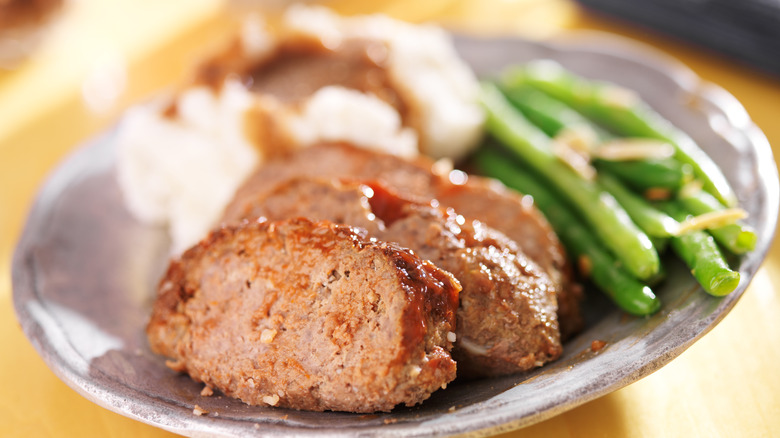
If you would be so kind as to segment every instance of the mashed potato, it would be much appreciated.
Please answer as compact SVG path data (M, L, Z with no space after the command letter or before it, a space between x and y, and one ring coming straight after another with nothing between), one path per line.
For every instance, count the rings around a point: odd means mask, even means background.
M337 86L326 86L314 93L305 103L301 111L290 116L287 120L289 130L298 143L305 145L323 141L344 141L371 149L393 153L405 157L417 156L417 136L414 130L402 126L401 118L394 108L378 98L353 90Z
M118 178L128 208L136 217L144 222L169 225L173 252L178 253L200 240L217 221L222 213L222 209L231 199L237 187L257 164L259 158L253 146L244 135L243 115L251 105L252 97L242 85L236 82L227 82L219 94L204 86L187 90L179 96L179 114L175 119L164 116L160 102L131 109L125 115L118 128L117 143Z
M422 152L435 158L461 158L475 146L481 137L484 115L477 102L478 84L473 72L458 56L447 33L441 28L430 25L413 25L381 15L342 17L323 7L297 5L290 8L284 16L287 27L305 35L315 36L331 45L337 45L340 40L348 38L369 38L385 41L389 48L390 72L398 86L405 88L409 95L421 109L422 123L420 147Z
M477 101L478 85L471 71L457 56L446 33L434 26L414 26L379 15L343 18L322 7L293 6L285 14L282 25L287 35L300 34L319 39L325 47L332 47L347 38L364 38L382 41L388 49L388 70L394 84L417 110L419 131L404 125L402 117L394 107L374 95L338 86L324 86L300 104L284 104L253 91L229 75L219 87L193 85L179 93L170 101L141 105L128 111L119 126L117 136L119 182L128 208L140 221L168 225L172 241L172 251L175 255L197 242L215 225L237 188L259 163L263 163L268 145L258 144L259 139L249 135L250 114L261 112L272 121L273 127L299 148L323 141L344 141L360 146L411 158L421 152L436 157L460 158L470 150L480 138L483 115ZM277 42L257 21L248 20L239 37L244 57L251 60L269 56ZM171 105L177 110L168 115L164 109Z

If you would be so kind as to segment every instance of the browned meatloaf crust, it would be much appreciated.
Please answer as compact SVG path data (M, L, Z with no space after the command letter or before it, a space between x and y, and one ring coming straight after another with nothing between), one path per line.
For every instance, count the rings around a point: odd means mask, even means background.
M387 154L370 151L345 144L318 144L274 160L259 168L238 190L234 199L226 209L224 217L227 221L243 217L257 198L272 189L281 182L295 176L306 176L330 178L351 177L360 180L374 179L398 192L426 204L433 198L440 200L442 205L455 207L457 212L470 219L478 219L516 241L522 251L548 273L557 290L558 316L562 338L566 338L580 329L582 325L580 306L582 295L580 287L572 280L571 271L563 248L547 221L534 206L496 181L470 176L464 181L450 181L447 174L443 176L432 172L432 161L424 157L408 160Z
M456 366L449 353L460 286L451 275L396 245L369 240L361 229L298 218L279 222L258 221L220 228L171 263L160 284L147 332L153 351L175 359L170 366L247 403L278 406L317 411L331 410L361 412L389 411L398 404L415 405L455 378Z
M559 325L562 339L566 339L581 329L584 323L580 310L583 293L581 286L572 280L572 269L557 236L545 219L533 204L533 198L525 198L521 195L510 190L497 180L470 175L466 184L441 186L436 195L441 204L454 208L459 213L473 219L481 221L502 232L515 242L531 259L544 268L558 288L558 305Z
M452 273L461 282L460 305L457 314L457 340L453 354L458 364L458 377L480 377L513 374L534 368L558 357L561 351L556 311L555 289L547 274L518 251L515 242L478 221L468 221L451 210L410 201L387 189L380 183L325 179L293 178L279 184L275 189L260 196L242 219L249 220L264 217L273 220L302 216L318 220L326 220L358 226L368 230L370 236L412 249L417 255Z

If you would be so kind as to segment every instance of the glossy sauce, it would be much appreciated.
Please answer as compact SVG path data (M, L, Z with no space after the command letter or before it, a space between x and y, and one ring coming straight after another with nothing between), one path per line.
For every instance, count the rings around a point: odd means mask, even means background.
M368 202L372 213L388 227L398 220L407 216L408 212L405 207L413 202L400 196L395 192L384 185L376 181L366 181L361 184L371 189L367 195Z
M460 284L450 273L437 268L430 262L414 255L412 251L404 249L393 244L387 244L386 253L394 259L399 275L404 276L403 283L407 293L407 300L409 304L405 309L403 320L403 342L409 347L403 350L407 354L413 350L412 346L424 341L428 330L425 315L433 315L436 320L443 319L449 322L451 326L451 331L455 332L455 312L458 307L459 300ZM403 355L395 360L399 362L405 362L409 358Z
M226 78L231 77L238 79L253 91L274 97L284 103L295 104L305 99L322 87L336 85L372 94L394 107L405 121L408 108L392 81L387 67L388 53L386 45L380 41L364 39L348 39L333 47L327 47L317 38L297 37L280 42L271 55L257 60L250 60L244 55L240 42L236 42L225 51L202 65L196 75L195 83L219 90Z

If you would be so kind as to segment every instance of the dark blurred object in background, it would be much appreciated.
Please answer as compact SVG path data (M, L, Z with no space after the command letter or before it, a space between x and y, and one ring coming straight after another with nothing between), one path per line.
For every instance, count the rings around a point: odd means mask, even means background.
M579 0L580 3L592 10L629 20L705 46L712 49L776 75L780 75L780 0Z

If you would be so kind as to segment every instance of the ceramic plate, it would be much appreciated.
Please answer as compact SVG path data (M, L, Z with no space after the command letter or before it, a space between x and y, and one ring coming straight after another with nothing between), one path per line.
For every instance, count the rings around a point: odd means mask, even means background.
M640 379L672 360L718 323L737 302L765 256L773 236L778 212L777 170L767 140L750 120L741 105L725 91L700 81L689 69L645 47L604 35L578 35L570 40L541 43L515 39L456 38L457 48L480 76L491 75L507 64L539 58L552 58L574 71L589 77L614 81L637 91L655 108L696 140L725 171L760 238L756 250L735 262L743 278L737 290L725 298L714 298L705 294L682 265L674 261L667 262L668 279L657 291L665 306L651 318L632 318L615 309L598 293L591 294L585 306L587 329L565 344L565 354L559 360L533 372L503 378L452 384L416 408L399 408L390 413L372 415L303 412L265 407L251 407L225 396L200 397L201 385L164 367L164 359L150 352L143 334L157 281L166 263L168 240L164 230L139 224L125 211L115 179L114 150L110 133L82 147L57 169L45 184L30 215L13 260L13 291L16 313L27 336L53 371L83 396L115 412L187 436L302 435L365 436L429 436L507 431L546 419ZM592 340L606 341L606 347L594 354L589 348ZM195 403L210 413L203 416L192 415Z

